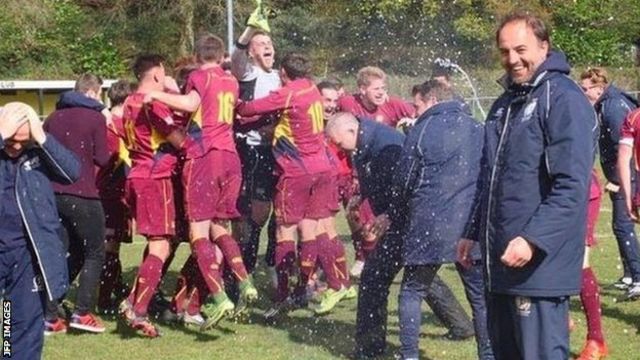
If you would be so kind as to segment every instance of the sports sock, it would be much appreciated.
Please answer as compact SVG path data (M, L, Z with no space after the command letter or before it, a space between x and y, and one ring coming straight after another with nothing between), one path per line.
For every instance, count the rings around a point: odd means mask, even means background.
M276 302L281 302L285 300L289 293L289 285L288 281L296 259L296 249L294 240L279 240L275 247L275 263L278 282L277 287Z
M328 287L335 290L340 290L342 282L339 276L337 266L335 249L329 237L326 233L322 233L316 236L318 251L318 256L321 265L326 277Z
M134 311L137 316L146 316L149 303L155 292L160 281L162 273L163 261L159 258L152 254L148 254L145 258L139 269L134 288L129 296L129 300L133 307Z
M599 292L597 280L591 268L590 267L582 270L582 285L580 294L580 298L583 306L587 321L588 332L587 337L588 340L594 340L604 344L604 339L601 324L601 310L599 296Z
M232 272L236 279L240 282L246 280L248 276L239 247L235 239L228 234L225 234L218 237L214 240L221 250L226 264Z
M192 253L195 257L199 270L211 294L216 295L222 291L222 282L220 266L216 258L214 245L206 238L200 238L192 241Z
M302 293L306 293L306 288L315 269L318 256L318 244L316 238L311 239L302 240L300 244L299 264L300 274L298 284L298 290Z
M349 288L351 285L349 277L348 267L346 259L346 255L344 246L338 236L336 236L330 240L333 249L333 253L335 258L336 267L338 278L341 280L342 284L345 288Z

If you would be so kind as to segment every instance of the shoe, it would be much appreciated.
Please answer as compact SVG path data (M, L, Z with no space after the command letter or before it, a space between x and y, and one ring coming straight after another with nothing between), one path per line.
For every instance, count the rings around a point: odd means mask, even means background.
M299 309L303 309L308 307L308 299L305 292L304 294L296 295L292 295L288 297L283 301L274 303L271 308L264 312L264 316L266 320L270 320L279 315L282 315L295 310Z
M342 300L350 300L356 298L358 294L358 289L353 285L352 285L347 288L344 296Z
M185 312L181 317L181 321L183 325L188 326L192 326L201 327L205 324L205 320L201 314L200 313L194 314L196 315L191 315Z
M314 309L315 315L320 315L325 314L329 312L336 306L339 301L343 299L346 294L347 290L343 288L339 289L341 290L328 289L323 293L322 298L320 304Z
M632 285L633 281L631 277L626 277L624 276L620 278L614 283L611 286L617 289L624 290L626 290Z
M640 297L640 282L635 282L628 288L626 296L628 300L634 300Z
M222 292L214 297L212 302L207 302L203 307L203 311L207 318L204 322L200 327L200 331L205 331L217 325L221 319L230 314L235 308L234 304L230 301L225 293Z
M465 332L462 332L450 330L442 336L444 337L444 338L451 341L463 341L468 339L474 336L476 334L473 330Z
M588 340L584 347L579 356L576 360L597 360L604 359L608 354L608 349L606 344L593 340Z
M258 299L258 293L250 277L239 283L239 290L240 294L237 305L235 310L237 314L243 313L248 307Z
M359 278L362 272L364 265L364 261L358 260L356 260L354 264L350 270L350 273L351 277L358 278Z
M159 291L157 291L152 298L149 304L148 313L155 317L159 317L165 309L170 308L171 304L165 297L163 293Z
M171 309L170 308L164 310L159 314L158 319L161 323L174 325L180 322L182 317L182 314L178 314Z
M100 318L95 315L91 313L89 313L82 315L75 313L71 317L71 319L69 323L69 327L80 330L95 333L101 333L105 331L105 328Z
M158 328L152 324L146 316L137 316L134 311L132 305L127 298L120 303L119 308L119 312L121 316L128 326L133 329L140 334L146 337L153 338L161 336L161 334Z
M67 325L66 325L64 320L60 318L58 318L54 321L46 321L45 319L45 326L44 335L47 336L62 333L66 333L67 331Z

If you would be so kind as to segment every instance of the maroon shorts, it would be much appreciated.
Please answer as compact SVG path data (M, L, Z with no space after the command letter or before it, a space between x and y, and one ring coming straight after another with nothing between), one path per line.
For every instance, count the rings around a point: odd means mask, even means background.
M106 198L101 200L105 215L105 235L107 240L128 243L132 242L132 237L130 215L128 206L123 198L118 199L116 198L112 199Z
M131 213L136 221L136 227L137 233L147 237L170 237L175 235L175 213L173 189L170 178L157 179L139 178L135 178L128 181L128 203L131 209Z
M231 152L213 149L200 158L186 160L183 170L183 177L185 208L190 222L219 219L233 219L240 216L236 206L242 183L242 175L240 161L238 155Z
M292 177L283 175L279 178L276 188L276 192L274 204L274 209L276 216L276 223L280 225L292 225L296 224L303 219L310 219L317 220L333 216L333 211L337 206L336 186L335 181L336 178L334 173L330 171L320 173L316 174Z

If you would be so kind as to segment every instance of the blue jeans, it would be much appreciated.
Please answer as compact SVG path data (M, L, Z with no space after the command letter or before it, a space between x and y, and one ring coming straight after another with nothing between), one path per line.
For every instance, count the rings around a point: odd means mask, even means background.
M425 265L421 266L406 266L399 299L400 330L401 352L403 358L419 358L419 352L418 346L421 323L421 301L429 291L433 291L433 281L441 265ZM494 359L488 332L483 273L481 264L477 262L470 269L466 269L458 264L456 266L459 275L464 285L465 293L472 309L473 323L475 330L478 358L484 360Z
M25 240L25 246L13 249L0 253L0 295L5 301L9 301L11 305L3 304L3 311L10 305L11 323L11 333L9 338L4 340L10 341L12 353L11 359L24 359L28 360L41 358L44 340L44 317L43 313L45 293L42 277L37 275L37 267L35 257L30 252Z
M634 228L634 224L628 215L626 209L624 194L620 192L616 193L610 192L609 194L612 204L612 229L617 242L624 269L624 275L632 278L634 282L640 282L640 251Z

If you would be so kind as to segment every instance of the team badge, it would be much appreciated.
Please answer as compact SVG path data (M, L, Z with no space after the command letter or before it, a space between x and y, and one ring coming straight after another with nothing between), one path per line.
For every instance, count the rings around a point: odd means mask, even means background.
M525 122L530 120L532 117L536 108L538 103L538 99L532 99L532 101L527 104L524 109L523 117L521 121L521 122Z
M529 297L516 296L515 299L515 303L518 315L522 317L527 317L530 315L531 301Z

